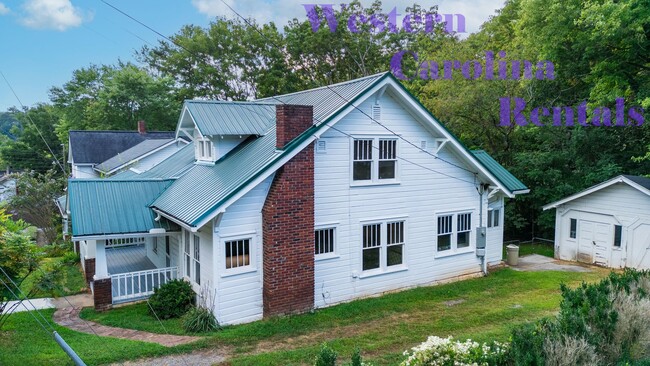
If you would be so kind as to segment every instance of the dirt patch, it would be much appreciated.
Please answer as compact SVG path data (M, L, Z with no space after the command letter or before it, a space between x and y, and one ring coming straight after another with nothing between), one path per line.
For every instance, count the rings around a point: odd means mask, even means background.
M467 301L464 299L457 299L453 300L445 301L444 304L449 307L453 307L453 306L461 304Z

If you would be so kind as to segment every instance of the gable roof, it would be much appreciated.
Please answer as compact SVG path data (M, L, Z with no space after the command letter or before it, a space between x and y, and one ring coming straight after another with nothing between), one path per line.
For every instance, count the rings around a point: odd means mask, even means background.
M275 107L271 104L265 104L253 102L209 101L197 100L187 100L184 104L181 119L183 118L183 114L188 113L202 135L207 136L248 135L263 135L275 121Z
M650 196L650 178L628 175L620 175L611 179L591 187L582 191L549 204L543 206L543 210L547 210L552 208L556 208L566 203L585 196L613 185L621 183L626 184L633 188L634 188L647 195Z
M192 168L195 164L194 142L190 142L179 150L150 169L139 174L131 170L126 170L108 178L110 180L148 179L176 179Z
M174 131L166 132L148 132L142 135L136 131L76 131L74 130L69 132L69 136L70 152L72 160L75 164L99 164L136 145L146 140L155 139L173 139L175 135Z
M473 150L472 153L496 178L512 192L523 193L529 192L529 189L519 180L487 153L483 150Z
M175 140L173 139L148 139L150 140L145 140L130 148L112 157L96 166L95 169L105 174L109 174L133 162L139 158L146 156L171 143Z
M85 179L69 179L68 184L69 209L72 220L72 233L74 237L137 233L148 233L150 229L157 228L172 229L167 220L155 220L155 215L149 207L150 203L172 184L173 180L127 180Z

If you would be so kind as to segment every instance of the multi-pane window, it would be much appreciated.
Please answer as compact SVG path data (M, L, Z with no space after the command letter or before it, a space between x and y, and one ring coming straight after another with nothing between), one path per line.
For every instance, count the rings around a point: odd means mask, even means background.
M362 181L379 182L387 180L393 180L397 178L397 139L379 139L355 139L353 142L353 156L352 173L353 181Z
M206 140L199 140L197 141L198 159L201 160L213 160L213 148L212 143L210 140L204 139Z
M190 238L190 232L188 231L184 231L184 245L185 267L185 276L189 278L191 278L191 254L190 245L191 247Z
M353 180L372 180L373 160L372 147L373 143L373 139L359 139L354 141L353 164Z
M470 246L471 220L471 213L465 213L463 214L457 214L457 248L465 248Z
M570 219L570 230L569 237L575 239L577 236L577 219L572 219L574 218Z
M158 252L158 242L157 237L153 237L153 245L152 249L153 253L157 254Z
M405 230L404 221L395 221L391 222L367 224L362 226L362 267L363 271L383 268L387 269L392 266L400 265L404 263Z
M438 216L438 228L437 247L438 251L443 251L451 249L452 233L453 232L452 227L453 215L447 215L443 216Z
M315 230L315 238L314 242L315 246L315 255L328 254L334 253L335 249L335 228L327 228Z
M620 247L621 246L622 236L622 226L620 225L615 225L614 228L614 241L613 245L616 247Z
M440 252L467 248L471 246L472 221L472 217L471 213L459 213L455 214L448 214L437 216L437 251Z
M239 240L225 241L225 265L226 269L237 268L246 266L250 266L251 240L249 239L243 239Z
M499 225L500 214L500 210L498 209L488 210L488 227L498 227Z
M403 263L404 234L404 221L398 222L392 222L387 224L387 256L386 265L389 266L398 265Z
M397 141L393 139L379 139L379 168L378 175L379 179L394 179L396 176L396 168L397 160L396 149Z
M193 253L194 267L194 280L197 284L201 285L200 268L200 240L199 236L195 235L194 236L194 249Z

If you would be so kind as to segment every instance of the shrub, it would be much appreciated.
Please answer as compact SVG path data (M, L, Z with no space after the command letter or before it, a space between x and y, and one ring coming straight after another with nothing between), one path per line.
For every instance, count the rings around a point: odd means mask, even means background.
M336 366L337 356L338 356L336 352L326 344L323 344L319 353L316 358L314 366Z
M202 307L193 307L182 316L182 325L186 332L197 333L218 330L220 327L213 313L209 309Z
M464 342L454 341L453 337L443 338L435 336L430 336L425 342L403 353L409 357L401 363L401 366L453 366L476 365L502 365L506 363L506 359L508 347L504 344L498 342L494 342L490 344L480 344L469 339Z
M511 337L511 341L509 355L515 365L520 365L541 366L545 365L544 344L547 339L554 338L555 329L553 321L549 319L544 319L536 323L522 325L521 327L513 329Z
M55 243L48 245L44 246L43 248L47 257L60 257L64 256L71 251L71 247L68 243L62 242L64 243Z
M63 257L62 262L63 264L68 265L74 265L80 261L80 257L79 254L72 252L67 252Z
M547 340L544 344L544 353L547 366L586 366L597 365L598 361L595 348L584 339L564 336L560 339L553 339Z
M363 363L361 353L359 348L355 348L351 360L351 366L363 366Z
M191 308L195 295L188 281L181 280L172 280L154 290L154 294L148 299L149 309L150 314L161 319L177 318L183 315Z

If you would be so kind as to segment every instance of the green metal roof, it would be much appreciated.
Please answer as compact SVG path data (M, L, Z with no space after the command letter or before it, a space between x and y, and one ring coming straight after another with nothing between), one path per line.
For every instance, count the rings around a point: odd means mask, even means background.
M472 153L486 169L487 169L509 190L514 193L521 191L528 191L528 187L519 180L495 160L486 152L482 150L471 150Z
M173 180L126 180L88 179L69 179L68 184L68 190L70 215L72 219L72 235L76 237L83 236L134 233L144 233L153 228L161 228L170 229L169 221L162 219L158 221L154 221L155 215L148 205L172 184Z
M194 143L192 142L181 148L181 149L150 169L144 172L139 174L133 171L129 170L119 173L106 179L113 180L153 179L171 179L178 178L190 169L195 166L195 160Z
M189 100L185 102L184 106L191 115L199 130L205 136L228 135L263 135L275 121L275 106L271 104L264 104L256 102L207 101L195 100Z

